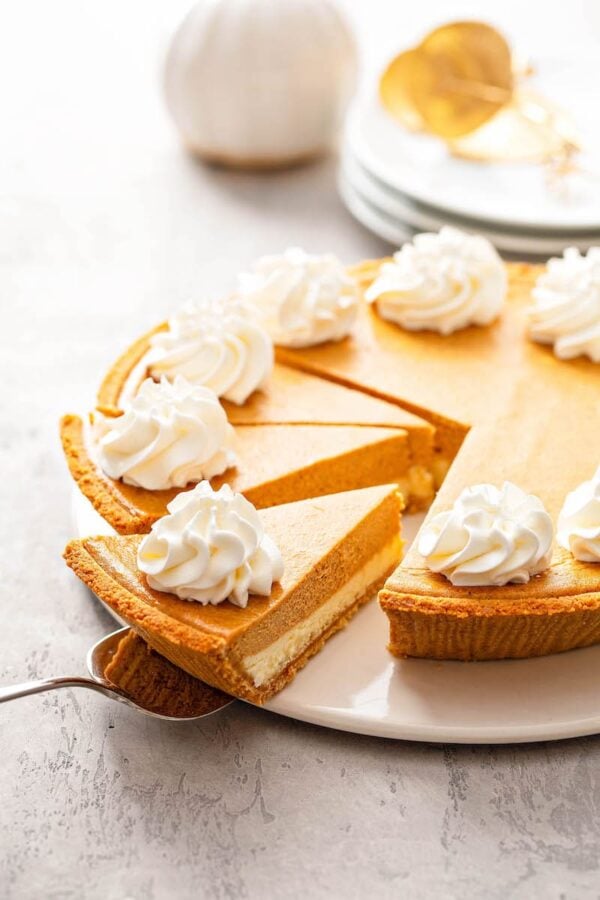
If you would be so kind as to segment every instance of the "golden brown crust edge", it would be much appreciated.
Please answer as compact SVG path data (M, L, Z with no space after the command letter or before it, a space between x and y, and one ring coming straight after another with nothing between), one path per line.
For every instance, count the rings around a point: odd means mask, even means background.
M97 396L97 409L105 415L114 417L123 414L120 405L120 398L124 385L132 371L141 360L149 348L151 339L156 334L167 330L168 324L162 323L144 334L127 348L110 368L100 386Z
M384 588L379 595L380 604L388 618L390 626L389 650L398 657L413 657L456 660L486 660L542 656L587 646L600 642L600 593L595 592L563 598L547 598L519 611L507 604L506 613L482 607L479 611L436 603L415 595L404 594Z
M79 489L103 518L120 534L135 534L149 531L156 517L144 517L125 508L118 498L108 490L105 480L100 476L86 449L83 434L83 422L80 417L68 414L60 419L60 435L64 453L70 473Z

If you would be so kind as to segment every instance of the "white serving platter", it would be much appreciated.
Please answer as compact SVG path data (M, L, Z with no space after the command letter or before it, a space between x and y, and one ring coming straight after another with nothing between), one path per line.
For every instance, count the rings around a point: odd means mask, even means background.
M537 659L468 663L394 658L387 652L387 620L375 601L363 609L342 632L332 638L287 687L264 706L273 713L330 728L386 738L451 743L512 743L562 739L600 732L600 646ZM77 536L114 533L77 490L73 496L73 517ZM423 516L405 516L404 535L410 542L420 525Z
M544 233L556 231L567 232L600 230L600 128L598 117L590 113L598 104L599 92L593 64L587 61L556 60L541 60L538 68L542 76L538 82L544 94L570 112L581 132L584 151L580 158L581 176L570 177L567 191L549 191L541 166L527 163L483 164L452 157L442 142L426 135L411 133L394 121L380 105L374 91L356 102L348 118L345 141L351 151L367 170L395 190L432 209L486 222L491 226L534 229Z

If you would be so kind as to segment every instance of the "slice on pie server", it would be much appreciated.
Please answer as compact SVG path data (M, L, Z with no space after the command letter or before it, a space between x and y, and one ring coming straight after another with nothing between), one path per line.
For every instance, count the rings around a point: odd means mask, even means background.
M251 596L246 608L239 608L227 601L211 607L151 589L136 564L141 535L88 538L71 542L65 550L65 560L85 584L140 634L155 650L191 674L224 691L255 703L261 703L285 686L332 634L344 627L353 614L379 590L402 556L399 526L401 502L395 485L384 485L285 504L259 512L265 531L277 543L284 561L284 575L267 597Z

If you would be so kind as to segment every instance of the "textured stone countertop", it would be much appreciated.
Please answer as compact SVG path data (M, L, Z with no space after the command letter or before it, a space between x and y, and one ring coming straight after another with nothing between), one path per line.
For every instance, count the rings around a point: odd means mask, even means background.
M72 691L33 697L0 707L0 896L5 900L158 900L162 898L430 897L457 898L571 898L600 896L600 738L513 747L430 746L360 737L304 725L238 704L204 723L173 725L145 718L95 695ZM14 5L0 33L0 65L3 120L0 147L0 283L2 392L0 436L1 576L0 683L83 671L85 650L113 624L60 560L71 531L69 481L59 449L56 424L60 413L87 409L101 373L120 347L189 297L226 289L234 272L259 254L298 242L313 250L332 250L348 261L383 253L387 249L353 222L336 196L334 159L288 173L261 177L209 170L182 155L162 110L156 66L166 38L186 3L23 2Z

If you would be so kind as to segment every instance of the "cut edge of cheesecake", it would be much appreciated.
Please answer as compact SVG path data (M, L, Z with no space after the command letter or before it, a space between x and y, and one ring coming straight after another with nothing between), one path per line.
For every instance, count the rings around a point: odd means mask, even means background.
M249 473L244 482L244 469L233 468L210 480L215 489L226 483L243 494L259 509L384 483L398 483L405 496L411 487L403 473L406 469L407 446L406 433L400 429L391 429L345 426L239 426L240 459ZM105 520L120 534L137 534L149 531L152 525L167 512L167 504L178 494L195 486L150 492L108 477L96 462L89 446L83 421L77 415L66 415L61 419L60 432L64 452L71 476L82 493ZM276 464L272 467L261 464L262 477L255 469L269 451L275 452Z
M239 611L227 602L218 607L199 607L195 603L151 590L134 563L141 535L89 538L69 542L64 558L79 578L120 616L156 651L194 676L232 695L260 704L285 686L334 633L344 627L357 610L374 596L401 557L400 519L401 501L395 485L384 485L293 503L259 512L266 531L279 544L289 576L284 575L281 586L274 586L270 598L251 598L248 608ZM295 536L300 533L307 545L297 549Z
M277 363L282 367L294 369L308 377L316 378L349 391L370 397L374 400L396 407L417 420L427 422L433 430L433 444L427 464L433 479L434 491L439 487L470 429L469 425L443 416L436 412L425 409L407 400L400 400L384 390L378 390L367 385L358 383L340 373L322 368L303 358L301 351L284 347L276 347L275 354ZM417 501L409 511L425 510L433 498L433 493L426 504Z
M429 411L407 401L400 402L391 394L383 390L377 390L365 385L360 386L352 380L334 372L326 371L307 362L293 350L282 347L276 347L276 360L280 365L298 370L307 376L316 377L345 389L354 391L391 405L395 405L416 418L427 422L434 430L433 450L430 465L435 490L439 487L470 429L469 425L445 417L433 411ZM415 506L413 511L427 508L427 504Z

